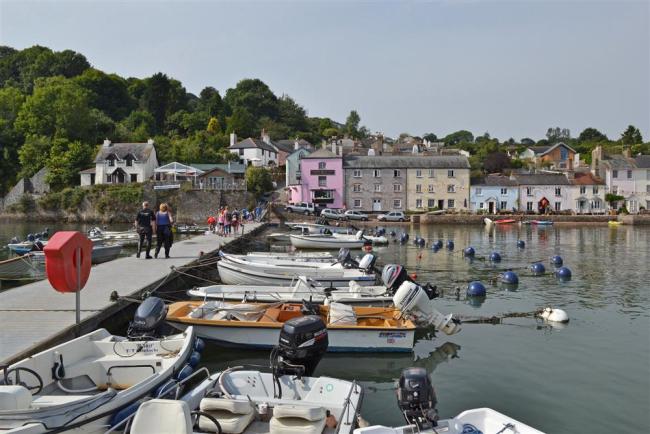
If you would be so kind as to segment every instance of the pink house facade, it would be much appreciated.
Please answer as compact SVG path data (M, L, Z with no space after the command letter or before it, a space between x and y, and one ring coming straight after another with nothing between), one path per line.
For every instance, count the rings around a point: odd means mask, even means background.
M297 192L300 197L297 201L310 202L329 208L343 208L344 177L342 156L337 155L326 149L320 149L300 159L300 166L301 182Z

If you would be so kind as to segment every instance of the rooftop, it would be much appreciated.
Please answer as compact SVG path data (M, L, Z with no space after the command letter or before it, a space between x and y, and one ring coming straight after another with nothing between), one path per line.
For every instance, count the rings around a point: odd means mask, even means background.
M303 159L312 159L333 158L340 158L342 157L335 154L329 150L324 148L322 148L313 152L308 155L303 157Z
M272 152L277 152L275 148L270 145L259 139L254 139L249 137L249 138L243 140L234 144L228 148L231 149L239 149L256 148L266 150Z
M349 156L344 158L344 168L450 168L469 169L470 167L467 157L457 155L449 156L424 156Z
M564 174L546 173L540 173L536 174L519 174L515 175L515 179L518 185L571 185L571 183L568 179Z
M110 145L102 145L96 155L95 162L98 163L104 162L111 155L115 155L121 160L126 158L130 154L134 156L137 161L146 161L149 157L154 149L154 145L153 142L139 143L114 143L106 142Z
M516 186L517 182L508 176L498 174L496 175L489 175L480 180L472 185L485 186Z
M590 172L576 172L574 178L571 182L575 185L603 185L606 183L601 178L597 177Z

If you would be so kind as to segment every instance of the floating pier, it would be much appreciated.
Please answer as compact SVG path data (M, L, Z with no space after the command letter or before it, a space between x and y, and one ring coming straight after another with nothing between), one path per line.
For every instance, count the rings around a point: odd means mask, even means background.
M136 296L143 292L155 289L173 273L172 267L179 268L190 266L198 260L201 254L210 255L234 241L240 240L243 235L224 237L211 234L197 236L173 243L170 259L144 259L144 253L139 260L135 255L121 258L92 267L90 278L81 293L81 325L75 326L75 293L57 293L46 279L0 292L0 364L9 364L56 344L96 329L100 323L124 308L128 303L115 303L110 301L111 292L116 291L122 296ZM265 223L247 223L245 236L254 235L264 229Z

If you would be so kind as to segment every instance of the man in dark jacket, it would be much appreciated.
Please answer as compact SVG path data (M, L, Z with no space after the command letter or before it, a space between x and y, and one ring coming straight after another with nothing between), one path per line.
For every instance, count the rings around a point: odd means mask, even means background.
M146 201L142 203L142 208L138 213L136 217L135 222L139 236L138 248L136 257L139 258L141 253L144 241L146 240L146 259L151 259L150 252L152 241L152 234L156 231L155 214L149 207L149 203Z

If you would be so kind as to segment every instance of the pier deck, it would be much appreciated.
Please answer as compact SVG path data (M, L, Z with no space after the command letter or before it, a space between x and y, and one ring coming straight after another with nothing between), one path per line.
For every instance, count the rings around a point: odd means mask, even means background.
M25 356L51 342L61 340L62 336L75 331L75 293L64 294L55 291L46 280L36 282L0 292L0 363L5 363ZM187 265L198 259L200 251L208 254L239 237L222 237L212 234L196 236L182 241L175 242L171 250L171 259L137 259L135 255L93 266L88 282L81 292L81 323L99 315L116 304L108 300L112 291L116 291L122 296L135 294L162 281L171 271L170 267L179 267ZM247 223L246 233L257 230L263 223ZM83 334L91 330L86 330L82 329Z

